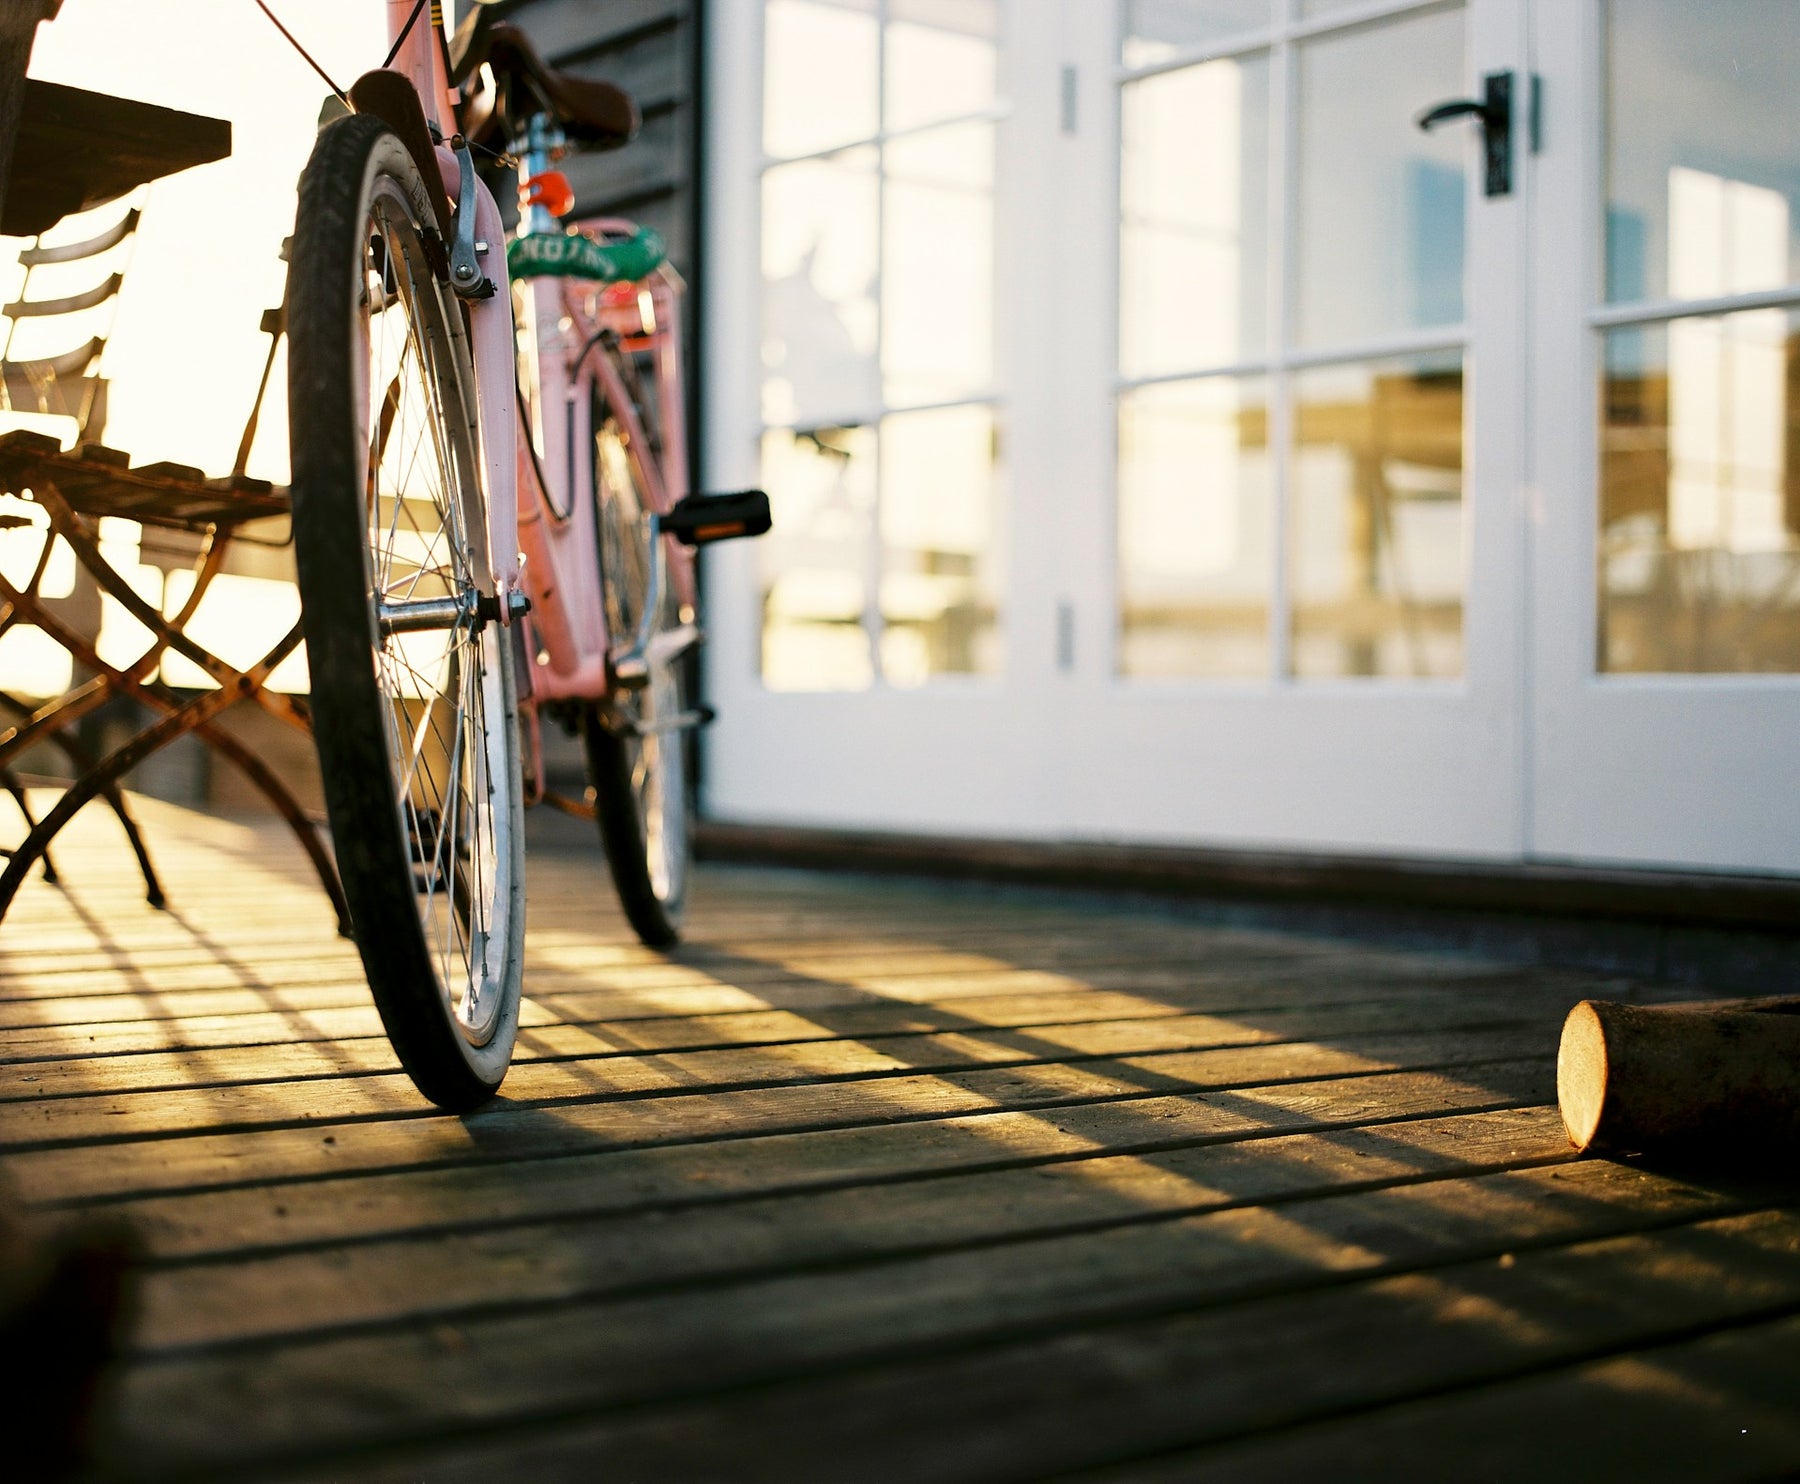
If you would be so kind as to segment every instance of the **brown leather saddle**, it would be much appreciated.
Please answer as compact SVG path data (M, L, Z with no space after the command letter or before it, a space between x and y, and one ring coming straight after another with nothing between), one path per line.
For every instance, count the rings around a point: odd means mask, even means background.
M556 119L572 147L579 150L603 150L621 147L636 135L641 117L631 96L608 82L584 78L548 66L524 32L509 22L493 20L486 5L472 5L450 44L450 82L463 87L463 100L458 109L458 128L474 144L501 150L533 114L548 113Z

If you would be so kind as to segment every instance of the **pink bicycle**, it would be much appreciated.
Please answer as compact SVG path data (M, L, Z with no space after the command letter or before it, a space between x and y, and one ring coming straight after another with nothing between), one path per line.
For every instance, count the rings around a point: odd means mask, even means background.
M768 529L765 496L688 494L680 355L681 285L653 233L619 221L566 231L550 208L567 209L566 186L550 167L568 149L618 147L636 132L636 107L619 89L548 69L522 34L476 5L450 40L422 0L389 0L391 65L365 75L346 93L347 114L323 127L302 181L290 262L288 313L294 531L316 737L335 849L360 953L389 1038L418 1088L441 1107L467 1109L493 1095L509 1064L519 1022L525 907L521 810L544 794L540 723L546 716L581 732L605 851L626 915L646 944L674 942L687 883L690 813L683 740L708 715L688 699L688 666L701 639L693 559L696 545ZM521 172L524 203L510 242L475 155Z

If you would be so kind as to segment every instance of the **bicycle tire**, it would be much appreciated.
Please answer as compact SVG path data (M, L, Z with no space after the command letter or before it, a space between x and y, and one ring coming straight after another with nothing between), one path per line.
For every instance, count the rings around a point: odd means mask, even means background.
M314 731L336 856L367 980L393 1048L417 1087L433 1103L460 1112L494 1094L507 1070L518 1028L524 925L522 806L512 645L475 603L488 571L470 388L474 387L462 310L432 270L443 259L426 186L401 141L375 117L352 114L321 131L301 182L291 260L288 313L294 543L311 678ZM439 604L434 627L413 628L420 600Z
M678 942L691 855L691 821L684 725L668 731L657 728L686 717L688 657L680 655L650 665L643 685L634 688L616 687L608 701L583 708L583 741L603 848L624 914L642 942L656 948ZM616 644L638 632L654 568L658 608L652 632L664 631L683 622L678 599L667 579L666 537L650 544L647 503L618 422L596 395L593 414L595 494L603 592L608 632Z

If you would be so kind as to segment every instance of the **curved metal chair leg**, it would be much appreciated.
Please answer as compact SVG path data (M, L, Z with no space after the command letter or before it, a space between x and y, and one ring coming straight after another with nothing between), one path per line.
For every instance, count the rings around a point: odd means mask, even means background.
M11 769L0 767L0 784L12 796L24 819L28 833L36 827L36 821L21 783ZM47 851L42 856L42 877L45 882L53 885L58 884L59 878ZM0 850L0 854L10 854L10 851Z
M143 876L147 903L159 909L166 905L166 897L139 828L126 803L123 793L115 783L107 783L101 790L101 794L119 821ZM79 775L94 769L95 760L85 747L59 732L51 732L38 738L40 743L54 746L63 753ZM23 717L31 718L32 709L10 695L0 691L0 705ZM47 852L44 858L46 881L55 881ZM27 829L35 824L27 810Z
M105 676L97 675L93 679L27 715L24 720L0 734L0 764L36 745L44 743L110 700L116 692Z
M13 854L0 878L0 918L9 909L31 865L42 857L50 841L83 806L137 764L179 736L200 726L237 698L223 689L206 692L176 709L101 760L96 767L74 782L47 815L34 827Z
M302 640L300 624L256 666L241 672L200 647L179 629L196 605L200 590L218 568L223 545L210 549L185 607L173 620L151 608L100 556L95 535L51 484L36 493L51 515L53 526L105 590L158 637L152 651L124 672L104 664L89 641L68 628L34 599L0 577L0 593L79 660L102 672L105 690L127 694L163 709L167 714L86 772L41 822L32 828L0 877L0 918L6 913L32 860L41 858L49 842L68 819L97 794L113 790L126 770L191 730L238 767L278 810L307 854L336 913L340 934L351 935L349 912L333 859L296 798L260 758L210 721L237 701L251 698L292 726L306 727L305 710L286 698L262 695L265 678ZM151 657L171 648L196 663L219 683L219 688L182 705L146 678ZM83 696L79 701L69 696L6 737L0 756L58 732L62 724L99 702L101 696ZM147 856L139 849L139 859L153 883ZM161 906L159 885L150 900Z

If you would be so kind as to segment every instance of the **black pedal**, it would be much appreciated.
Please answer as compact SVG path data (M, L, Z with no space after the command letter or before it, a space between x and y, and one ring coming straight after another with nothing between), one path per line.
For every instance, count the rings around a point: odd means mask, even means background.
M729 539L759 536L769 531L772 524L768 497L761 489L719 494L691 494L678 501L661 520L662 528L684 544L693 547Z

